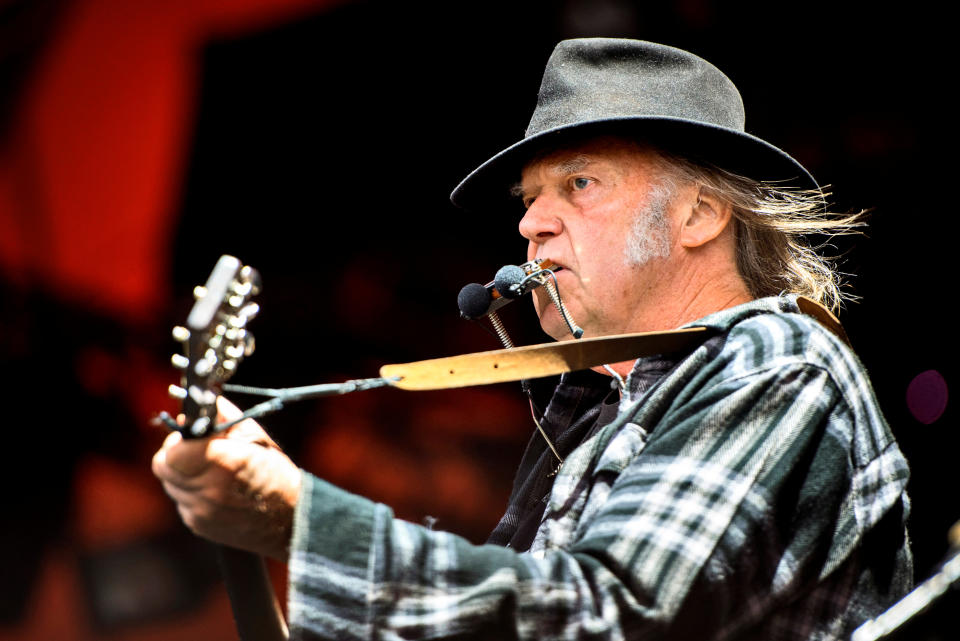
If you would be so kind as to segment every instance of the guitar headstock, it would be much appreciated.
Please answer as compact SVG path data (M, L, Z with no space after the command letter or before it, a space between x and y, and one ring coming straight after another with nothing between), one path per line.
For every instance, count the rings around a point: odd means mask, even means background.
M183 345L183 353L174 355L171 361L182 373L180 386L171 385L170 394L182 401L182 419L180 431L185 438L200 438L213 433L216 414L216 399L224 382L232 376L241 360L254 351L254 337L247 329L247 323L259 312L259 306L250 299L260 291L260 276L252 267L244 266L234 256L222 255L204 285L194 289L195 301L184 326L174 327L173 338Z

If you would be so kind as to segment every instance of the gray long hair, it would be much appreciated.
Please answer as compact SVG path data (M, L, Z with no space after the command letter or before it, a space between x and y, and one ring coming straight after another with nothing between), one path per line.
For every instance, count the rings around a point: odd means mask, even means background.
M754 180L711 166L701 164L670 154L659 152L665 162L667 175L694 183L732 206L735 225L738 270L753 296L760 297L788 292L809 297L836 312L844 301L856 298L843 289L842 274L835 268L836 257L823 255L833 237L860 233L865 224L865 211L849 214L828 213L826 206L827 192L797 189L775 183ZM814 246L809 239L810 235L825 235L827 240Z

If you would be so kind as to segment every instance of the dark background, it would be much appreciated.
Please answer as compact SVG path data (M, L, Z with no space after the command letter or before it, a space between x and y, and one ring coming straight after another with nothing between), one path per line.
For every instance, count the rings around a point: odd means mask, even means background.
M49 179L47 155L68 166L72 153L104 155L127 139L149 141L150 115L120 100L160 85L152 67L120 76L106 109L124 109L127 129L79 118L66 124L44 106L43 75L74 32L92 20L116 37L94 39L113 62L129 47L163 41L166 26L194 11L157 4L156 15L133 20L119 2L4 2L0 50L1 189L14 183L4 204L2 346L8 374L8 457L4 481L13 492L5 516L1 639L68 638L231 638L229 615L206 549L186 534L148 472L149 457L164 435L146 422L153 411L171 407L162 390L171 381L169 328L186 317L192 291L222 253L235 254L264 274L256 354L243 364L236 382L278 387L374 376L380 365L497 347L495 341L475 325L458 319L455 296L464 283L489 280L500 265L522 262L525 250L513 216L470 217L448 204L448 192L473 168L523 135L545 62L557 39L586 35L635 36L689 49L724 69L743 93L749 131L787 150L832 190L837 210L872 209L870 232L837 245L858 300L839 315L872 376L877 396L912 466L913 536L918 581L930 574L947 551L946 531L960 516L955 489L956 430L953 403L937 420L921 422L906 407L907 386L921 371L936 370L951 387L956 379L949 244L954 240L952 67L955 61L949 22L922 3L879 11L870 4L586 1L452 3L292 2L282 11L234 17L198 31L178 50L190 89L175 120L182 145L169 165L156 225L108 236L74 263L59 259L110 219L106 208L71 206L71 189L117 191L143 177L130 164L79 187ZM480 541L497 520L531 423L514 385L448 393L373 392L294 406L264 422L300 464L334 482L392 505L403 518L438 517L438 526ZM116 257L148 237L152 250L129 258L156 277L127 298L106 295L112 280L70 280L91 265L110 265L119 279L138 273ZM517 343L544 341L531 311L516 304L503 315ZM943 605L919 623L912 639L951 639L952 620ZM53 122L92 143L42 142L40 122ZM110 88L85 81L68 90L96 96ZM115 220L147 220L135 210L119 208ZM60 228L72 230L64 246L49 242ZM70 93L49 102L69 112ZM210 16L229 11L209 1Z

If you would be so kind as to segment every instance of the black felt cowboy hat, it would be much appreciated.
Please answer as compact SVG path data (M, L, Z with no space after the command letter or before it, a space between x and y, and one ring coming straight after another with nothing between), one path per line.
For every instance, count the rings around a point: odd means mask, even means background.
M501 209L510 202L509 189L519 178L522 167L538 152L575 140L613 134L643 140L670 151L757 180L769 180L800 188L819 189L817 183L801 164L780 149L746 132L742 98L732 81L710 63L686 51L655 43L624 39L590 38L560 41L547 63L536 105L524 139L503 150L468 175L451 194L452 203L470 210Z

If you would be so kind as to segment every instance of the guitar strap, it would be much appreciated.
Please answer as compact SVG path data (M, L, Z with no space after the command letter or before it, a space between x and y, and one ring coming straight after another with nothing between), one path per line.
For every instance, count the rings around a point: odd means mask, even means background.
M434 390L513 381L549 376L608 364L634 360L641 357L690 350L705 339L709 333L706 327L693 327L684 329L628 334L573 340L461 355L402 364L386 365L380 369L380 376L390 380L392 386L408 390ZM839 321L823 305L804 297L798 297L797 302L801 312L814 318L849 346L849 341Z

